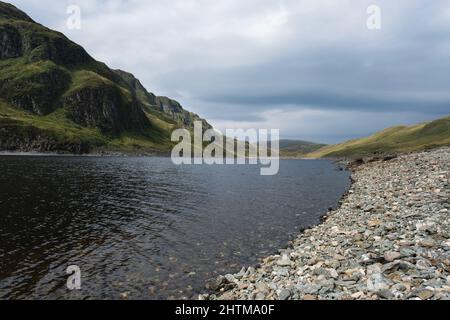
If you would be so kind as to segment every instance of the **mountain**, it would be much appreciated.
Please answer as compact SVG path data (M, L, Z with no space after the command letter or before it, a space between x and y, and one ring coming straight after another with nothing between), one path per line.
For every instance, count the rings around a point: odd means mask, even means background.
M399 126L387 129L366 138L353 140L339 144L327 146L315 152L310 153L308 157L316 158L325 157L350 157L350 158L367 156L393 154L411 152L426 150L450 145L450 116L430 122L411 126Z
M302 157L321 148L327 146L324 144L319 144L311 142L299 140L279 140L280 152L280 157L291 157L295 158Z
M128 72L112 69L91 57L82 47L71 41L62 34L47 28L35 22L26 14L10 4L0 1L0 150L81 153L112 151L136 153L168 153L173 144L169 139L173 129L182 127L192 129L194 121L203 121L205 129L212 127L197 115L187 111L178 102L167 97L159 97L147 91L138 79Z

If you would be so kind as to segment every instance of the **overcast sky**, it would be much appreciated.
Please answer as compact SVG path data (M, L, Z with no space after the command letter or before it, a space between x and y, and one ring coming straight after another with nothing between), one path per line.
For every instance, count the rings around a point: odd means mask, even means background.
M295 138L330 143L363 136L392 125L417 123L450 114L450 4L448 0L385 0L381 1L349 0L62 0L9 0L39 22L64 33L71 39L85 47L93 57L108 64L112 68L120 68L132 73L141 80L148 90L158 95L167 95L180 101L184 107L201 115L217 128L280 128L282 138ZM70 4L80 5L82 16L81 30L69 30L66 25L69 15L65 12ZM374 3L381 9L381 30L368 30L367 25L367 8Z

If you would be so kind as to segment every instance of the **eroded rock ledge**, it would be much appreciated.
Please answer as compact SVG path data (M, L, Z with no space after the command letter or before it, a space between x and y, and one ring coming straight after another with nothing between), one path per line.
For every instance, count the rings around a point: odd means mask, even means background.
M291 243L290 249L281 250L279 255L267 257L258 268L243 268L240 273L219 278L215 284L218 294L201 295L199 299L311 299L450 299L450 182L449 177L450 147L429 152L406 155L391 160L368 163L356 168L353 174L354 184L339 209L330 213L323 224L306 231Z

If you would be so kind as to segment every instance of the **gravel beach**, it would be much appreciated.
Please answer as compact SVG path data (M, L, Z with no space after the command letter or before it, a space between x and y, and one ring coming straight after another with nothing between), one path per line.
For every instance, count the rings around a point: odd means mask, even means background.
M450 147L427 152L405 155L386 161L369 162L353 169L354 183L338 209L329 213L322 224L306 231L293 241L287 249L280 250L279 254L265 258L257 268L243 268L238 274L222 276L208 284L209 291L218 293L200 295L199 299L244 300L294 300L403 299L450 299L450 180L449 176L450 158Z

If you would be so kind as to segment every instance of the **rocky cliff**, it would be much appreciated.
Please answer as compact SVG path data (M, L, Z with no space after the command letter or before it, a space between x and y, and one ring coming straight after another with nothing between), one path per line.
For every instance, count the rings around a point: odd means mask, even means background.
M208 122L197 115L184 109L179 102L170 98L163 96L157 96L154 94L147 91L138 79L135 78L133 74L120 70L114 70L118 75L122 77L134 91L135 95L146 108L148 110L156 110L161 112L168 116L171 119L184 127L192 129L195 121L199 121L203 122L203 130L213 128Z

